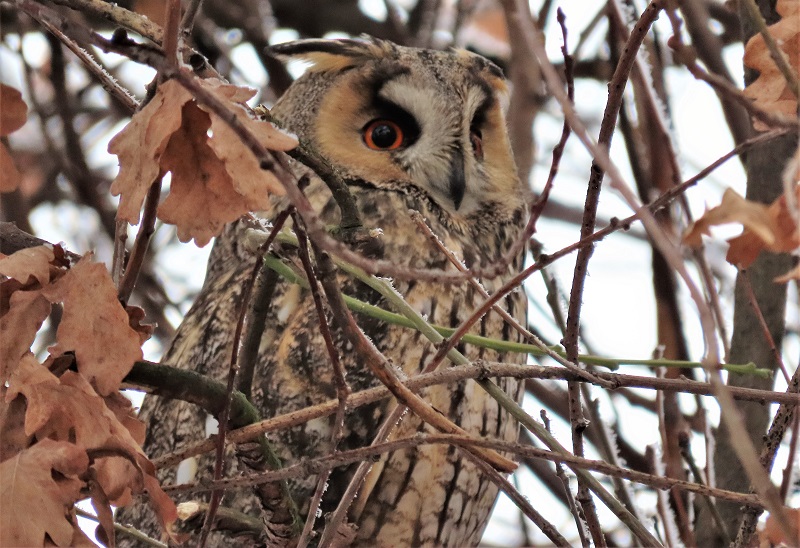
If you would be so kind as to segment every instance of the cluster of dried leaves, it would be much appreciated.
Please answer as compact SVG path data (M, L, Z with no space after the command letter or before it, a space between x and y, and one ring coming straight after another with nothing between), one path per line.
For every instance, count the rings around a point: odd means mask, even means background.
M228 223L248 212L267 209L271 195L284 193L282 186L272 173L261 169L256 158L241 142L227 123L194 100L190 92L175 81L168 81L159 86L154 97L109 144L109 151L119 157L120 171L111 188L112 194L121 196L117 218L137 225L144 198L152 183L167 172L171 173L170 193L158 209L158 218L176 226L179 239L184 242L194 239L198 246L206 245ZM241 105L255 94L255 90L226 84L214 78L198 81L204 88L233 109L232 113L269 149L287 151L297 146L297 139L276 129L272 124L251 119Z
M730 223L741 223L744 233L728 241L730 245L726 258L729 263L744 268L749 267L763 250L775 253L791 252L800 246L800 232L798 228L800 191L800 148L793 159L788 164L784 173L784 183L785 193L771 204L767 205L745 199L731 189L726 190L720 205L709 210L691 226L684 237L684 242L692 246L699 246L702 242L702 234L710 234L710 227ZM745 46L744 65L759 71L759 77L744 90L744 94L765 111L797 117L798 101L772 57L762 35L757 33ZM768 28L785 55L796 74L800 73L800 0L780 0L775 7L783 18ZM775 279L784 283L792 279L800 279L800 266ZM753 121L755 129L762 131L771 129L754 117Z
M769 112L782 114L792 118L797 117L798 100L776 63L772 58L764 38L761 34L755 34L746 45L743 61L746 67L759 71L759 77L744 90L744 95L753 100L756 105ZM776 5L776 11L781 15L782 19L769 27L769 31L788 61L789 66L793 68L796 76L800 71L800 0L779 0ZM755 118L753 122L756 130L765 131L770 128Z
M153 326L142 325L143 310L121 305L115 286L105 265L91 262L91 253L72 265L59 245L51 249L45 246L18 251L10 256L0 255L0 275L7 277L0 285L0 379L4 383L0 405L0 508L0 545L93 545L77 525L74 504L81 499L90 498L99 518L98 539L114 546L112 506L125 506L135 494L147 493L168 537L180 540L169 528L177 517L175 505L159 486L154 467L141 449L146 429L120 390L121 381L142 356L141 345L150 335ZM160 85L154 97L109 144L109 151L119 156L120 172L111 189L120 199L118 219L137 224L145 195L167 172L171 173L170 193L158 208L157 217L176 226L180 239L204 245L226 225L247 212L267 208L270 196L284 192L273 174L261 169L257 160L225 122L194 101L190 93L173 80ZM268 123L251 119L242 104L254 95L255 91L210 79L200 81L203 88L234 110L230 112L265 145L274 150L288 150L297 146L297 140ZM3 84L0 135L5 136L25 124L27 108L18 91ZM31 351L37 334L54 307L63 307L55 342L42 364ZM16 189L20 178L4 145L0 150L3 173L2 192Z
M119 391L122 380L142 354L141 345L150 336L150 327L140 325L141 312L133 308L126 310L117 299L117 291L104 264L92 263L90 253L72 266L59 245L51 249L44 246L19 251L9 256L0 255L0 274L8 278L0 284L0 374L3 383L0 404L0 508L0 546L57 545L94 545L77 526L73 503L89 496L100 520L98 537L113 544L113 523L110 505L125 505L133 494L147 493L166 531L177 516L175 506L158 484L154 467L141 450L145 434L144 424L137 419L130 403ZM56 305L63 308L55 342L42 364L30 351L37 333Z

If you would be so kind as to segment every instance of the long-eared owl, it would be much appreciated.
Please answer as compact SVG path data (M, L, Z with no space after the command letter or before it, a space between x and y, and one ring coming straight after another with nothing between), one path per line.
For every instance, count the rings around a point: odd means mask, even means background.
M506 254L526 221L525 191L516 174L504 118L507 91L501 71L486 59L464 51L435 51L404 47L380 40L307 40L276 46L276 54L305 60L310 66L270 110L275 121L296 134L331 165L347 184L365 227L378 236L370 255L407 267L455 271L453 264L419 227L410 211L419 212L439 239L468 266L493 264ZM479 542L499 489L452 445L423 445L387 454L374 463L347 515L359 546L475 545ZM309 290L281 279L273 294L254 374L252 400L264 419L337 398L333 372ZM233 329L241 306L241 293L254 263L253 252L244 246L243 222L231 224L214 244L205 284L162 361L223 380L227 374ZM420 396L470 434L516 441L519 426L473 380L424 389ZM484 299L467 281L448 283L394 279L393 284L410 305L431 322L453 328L468 317ZM186 403L147 398L141 415L149 424L145 449L153 458L205 436L206 413ZM390 362L410 377L421 371L438 349L417 331L357 315L361 329ZM285 465L331 453L332 416L267 435ZM391 398L348 412L339 450L368 445L397 401ZM353 391L380 384L342 334L333 328L334 339ZM324 529L326 513L335 508L355 469L355 465L333 469L314 530ZM340 212L326 185L314 175L305 192L326 224L337 225ZM516 341L517 333L492 311L477 323L474 332L489 337ZM342 292L385 308L391 308L372 289L340 273ZM304 519L317 477L289 480L289 489ZM460 344L458 348L470 359L519 362L523 356ZM431 430L412 413L407 413L390 434L393 440ZM513 292L499 303L515 317L525 320L525 296ZM238 496L223 502L259 517L260 506L254 497ZM521 265L517 257L499 277L482 281L489 293L499 288ZM522 388L514 379L497 379L506 391L519 400ZM269 219L287 206L285 199L276 199L273 209L262 214ZM210 470L211 464L200 460L197 479ZM283 260L297 261L291 250L282 248ZM252 542L271 544L270 533ZM228 467L232 474L237 465L233 458ZM129 514L122 519L143 523Z

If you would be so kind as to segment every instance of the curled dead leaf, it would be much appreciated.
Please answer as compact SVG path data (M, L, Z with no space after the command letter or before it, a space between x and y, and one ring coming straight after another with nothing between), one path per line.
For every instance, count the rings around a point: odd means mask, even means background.
M282 194L282 187L274 175L261 169L258 161L249 149L243 145L224 121L194 101L192 95L176 81L172 80L161 85L153 98L109 144L109 152L118 155L121 169L111 188L112 194L120 196L119 218L133 224L138 223L140 210L147 190L162 174L171 173L170 193L158 209L157 216L166 223L175 224L181 241L193 239L201 247L221 231L222 227L247 212L268 207L270 195ZM232 116L245 126L268 148L274 150L290 150L298 145L296 138L277 129L268 122L252 119L241 104L255 95L252 89L230 85L214 79L198 80L206 90L229 106Z
M140 345L144 344L152 335L155 329L156 325L152 324L142 323L145 317L145 311L141 307L129 305L125 305L125 310L128 315L130 328L134 330L139 335Z
M0 304L3 308L0 312L0 330L3 334L0 338L0 381L5 382L15 370L23 357L29 353L38 331L49 314L51 309L50 303L41 295L41 291L14 291L6 301L3 289L12 282L4 282L0 287Z
M59 547L72 545L75 525L69 512L74 502L79 499L84 482L78 478L88 469L89 461L86 452L72 443L45 439L0 464L0 506L3 510L0 514L0 546L43 546L48 538Z
M0 83L0 137L4 137L24 126L27 119L27 106L22 97L21 93L13 87ZM5 144L0 144L0 192L10 192L18 188L21 176Z
M23 361L9 381L6 399L10 401L23 396L26 402L24 429L26 434L35 436L39 444L44 440L70 441L86 452L103 455L93 459L94 477L106 497L113 505L125 505L131 500L131 495L147 492L166 530L177 516L172 501L161 489L155 475L155 468L143 453L140 445L144 437L143 424L134 417L131 407L118 392L113 397L101 398L81 374L68 370L59 379L31 357Z
M39 246L18 251L9 256L0 254L0 275L6 276L10 279L0 283L0 332L4 334L0 338L0 382L5 382L16 367L22 357L28 353L42 324L49 314L51 307L49 302L41 294L41 286L48 284L52 276L59 277L62 273L51 264L55 261L54 251L44 246Z
M78 370L87 379L94 384L101 395L107 395L117 390L122 380L132 367L134 362L142 359L139 334L129 326L129 318L117 297L116 289L104 264L90 262L90 256L85 256L59 280L43 289L43 295L51 302L62 302L64 306L63 315L56 334L57 344L49 349L52 356L59 356L69 351L75 351Z
M684 243L691 246L700 246L703 234L710 235L710 227L730 223L741 223L744 229L741 235L728 240L730 246L726 258L729 263L745 268L752 264L763 249L773 252L789 252L800 246L796 225L787 205L786 196L782 195L770 205L747 200L729 188L724 194L720 205L709 210L689 227L683 238ZM800 196L800 185L795 190L796 196Z
M55 258L54 251L45 246L38 246L36 247L22 249L9 256L0 254L0 274L17 280L26 286L30 282L30 278L35 278L43 286L47 284L50 280L50 267Z
M786 80L773 60L761 34L756 34L747 42L743 59L745 66L759 71L759 77L744 89L744 95L753 100L756 105L769 112L784 114L792 119L797 117L797 99L787 84ZM787 59L790 67L794 68L796 74L800 73L800 0L779 0L774 8L783 17L776 23L769 26L769 30ZM766 131L771 127L754 118L754 128L759 131Z

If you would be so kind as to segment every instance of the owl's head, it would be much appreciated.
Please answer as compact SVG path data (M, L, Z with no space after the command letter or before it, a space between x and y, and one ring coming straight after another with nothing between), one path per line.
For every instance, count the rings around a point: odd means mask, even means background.
M521 210L523 199L522 187L516 173L504 119L508 93L501 69L482 57L465 51L437 51L398 46L390 42L372 39L368 41L344 40L308 40L278 45L273 48L276 54L302 59L310 64L306 73L295 82L274 107L273 115L290 129L306 139L348 179L388 190L423 193L454 218L464 220L491 211L498 220Z

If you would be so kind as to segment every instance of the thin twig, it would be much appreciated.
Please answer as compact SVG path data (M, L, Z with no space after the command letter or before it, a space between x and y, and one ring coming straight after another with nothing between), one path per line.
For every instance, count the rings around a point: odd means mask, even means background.
M476 364L448 368L410 378L403 383L410 389L416 391L434 385L451 383L483 377L497 377L532 378L556 380L577 379L573 373L558 367L481 362ZM311 420L335 414L339 406L338 398L316 405L258 422L230 432L228 436L229 443L238 443L256 438L266 433L299 425ZM656 390L668 390L708 396L713 396L714 389L710 384L686 379L665 379L610 373L598 373L598 375L614 381L616 385ZM800 405L800 395L796 394L737 387L731 387L731 393L737 400L758 402L764 404L774 402L792 407ZM156 467L161 468L178 464L181 460L211 451L216 447L214 440L205 440L154 460ZM353 393L348 399L348 408L353 409L378 401L391 395L386 387L377 387ZM157 386L150 382L139 382L135 385L147 388ZM137 373L137 364L129 377ZM178 394L170 396L182 399ZM135 375L133 380L125 382L136 382Z
M577 366L568 360L561 354L549 347L538 337L523 326L496 302L492 302L490 309L496 312L506 321L542 352L587 381L611 388L589 372ZM476 311L472 316L449 335L444 344L440 344L436 354L429 363L436 367L452 348L460 342L469 342L470 338L465 332L481 318ZM442 242L427 224L419 213L413 211L412 217L419 228L425 232L431 242L436 245L454 266L461 271L468 271L463 264ZM490 295L476 279L470 277L469 282L483 298L489 299Z
M702 472L696 463L691 451L690 441L688 433L683 433L679 438L679 445L682 457L689 467L695 479L696 483L703 485L705 483ZM725 545L729 545L731 541L728 535L723 520L715 503L710 497L703 496L704 501L708 507L719 534Z
M742 106L752 116L770 127L792 129L796 132L800 124L796 118L791 118L779 113L767 111L744 95L742 91L723 77L715 74L710 74L698 65L692 50L681 42L675 35L668 40L668 44L673 50L675 59L684 65L695 78L705 82L719 94Z
M135 32L157 44L161 44L163 35L163 29L146 17L119 6L115 3L110 3L103 0L50 0L53 4L62 5L86 14L93 14L104 18L116 25Z
M511 500L542 532L556 547L567 547L571 545L561 534L555 526L540 514L524 496L504 477L488 464L469 452L464 452L465 457L476 465L476 467L504 492Z
M762 330L762 334L773 355L774 359L781 371L787 384L790 383L791 377L783 360L781 353L778 349L773 338L755 294L746 269L740 269L740 274L739 278L742 282L750 304L758 323Z
M570 511L575 521L582 547L589 547L590 545L587 536L587 526L582 516L576 503L575 498L570 487L569 481L560 462L555 463L556 474L563 486L565 495L567 500ZM541 409L540 415L546 430L552 434L550 427L550 421L545 410Z
M242 294L240 308L232 339L232 350L230 359L224 406L218 417L218 430L216 438L216 451L213 477L216 480L222 477L225 461L225 446L231 407L231 402L240 365L239 361L241 349L240 345L249 309L252 292L257 276L261 269L264 254L259 254ZM222 498L222 490L212 490L198 545L201 548L205 546L214 523L215 515ZM282 226L274 226L270 237L264 245L264 250L268 248ZM253 330L248 334L254 339L260 339L261 333Z
M317 276L312 265L307 242L307 236L298 215L293 215L294 225L298 238L298 247L300 259L306 274L319 322L320 332L323 338L333 370L334 382L339 403L334 420L331 435L331 452L335 452L342 437L344 430L345 413L347 409L347 400L352 391L346 380L346 373L333 340L326 314ZM316 488L311 500L305 524L298 543L299 548L304 548L310 540L323 494L326 488L331 469L324 469L319 475Z
M118 297L122 302L127 302L131 295L135 286L137 278L141 270L150 240L155 231L156 216L161 190L162 177L159 177L151 186L147 193L144 204L144 210L130 257L125 265L123 276L119 283ZM123 226L127 229L127 223L123 222Z
M127 535L133 538L147 546L151 546L155 548L168 548L168 545L150 537L144 533L130 526L123 525L115 522L114 527L115 532ZM77 507L73 507L75 513L79 516L99 523L98 517Z
M783 471L783 475L781 484L780 493L783 500L787 501L788 493L796 463L797 445L800 438L800 414L795 411L791 439L789 443L789 452L787 458L786 465Z
M765 474L772 470L775 458L786 431L795 415L799 415L797 406L781 404L774 416L773 420L765 437L759 460L761 469L766 471ZM755 529L756 523L761 512L746 508L735 543L739 545L745 544ZM788 384L786 394L800 394L800 366L794 372ZM792 523L782 525L786 538L791 539L797 538L797 532L792 530ZM782 504L778 508L778 514L775 515L775 510L771 507L767 508L775 517L782 521L788 521L785 515ZM775 496L782 501L780 493L776 491ZM757 493L759 486L754 486Z
M274 271L263 266L264 262L264 256L269 252L278 233L282 228L293 210L291 206L279 212L272 221L272 226L268 235L255 252L256 258L251 275L251 279L255 278L254 285L254 292L251 299L249 315L239 357L239 369L237 385L237 389L249 398L252 392L252 387L261 341L275 288L277 281L277 275L271 275Z
M203 0L190 0L180 23L181 32L184 36L188 36L191 32L196 18L202 6Z
M176 493L196 493L219 489L251 487L255 484L279 481L314 474L322 467L336 467L371 459L380 455L411 447L432 443L474 448L484 448L516 454L522 456L567 464L570 468L590 477L589 470L608 475L617 475L627 480L663 490L675 488L689 492L703 494L757 508L764 508L758 496L714 488L686 481L617 467L603 461L577 457L568 452L552 451L496 439L447 434L418 434L413 436L387 442L377 445L348 450L287 466L279 470L242 477L238 477L200 484L165 485L165 491ZM662 546L653 536L647 533L647 546ZM643 532L644 528L637 528L637 532Z
M39 21L49 32L53 34L82 62L84 66L97 80L106 92L120 104L127 112L132 113L138 108L139 102L130 91L123 87L86 49L66 35L53 25L46 21Z
M162 49L167 63L174 67L178 67L179 57L179 31L181 8L181 4L180 0L167 0L164 4L164 31Z

